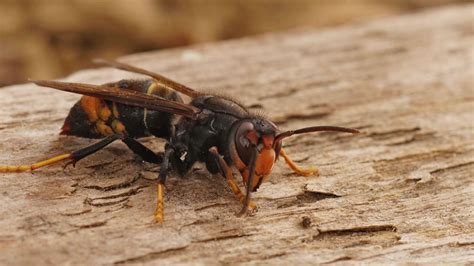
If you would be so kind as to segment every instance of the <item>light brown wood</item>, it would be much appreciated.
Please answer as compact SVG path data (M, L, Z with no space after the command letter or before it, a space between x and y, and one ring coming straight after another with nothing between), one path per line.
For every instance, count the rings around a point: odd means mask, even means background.
M165 221L163 225L154 224L156 166L141 163L123 144L117 143L81 162L74 168L49 167L33 173L0 174L0 265L170 263L274 264L290 260L302 263L380 263L384 262L459 263L474 263L474 139L473 129L474 95L473 91L474 55L473 4L439 9L363 24L320 31L297 31L173 50L129 56L124 61L166 75L191 87L231 94L255 110L261 108L284 129L315 125L333 125L355 127L364 131L358 136L324 133L291 138L285 144L286 152L303 166L319 166L319 177L296 177L282 162L278 163L271 180L253 195L260 209L255 216L244 218L234 216L241 207L223 178L210 176L201 170L194 171L185 178L169 177L165 202ZM78 96L28 85L0 88L0 164L27 163L82 147L93 141L57 135L63 119ZM117 70L104 68L79 72L69 77L68 81L99 83L137 76ZM162 150L163 141L147 137L142 142L158 151Z

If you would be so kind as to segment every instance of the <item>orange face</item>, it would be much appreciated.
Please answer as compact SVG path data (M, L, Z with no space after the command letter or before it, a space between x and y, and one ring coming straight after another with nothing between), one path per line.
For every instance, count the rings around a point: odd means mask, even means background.
M273 148L273 136L264 136L263 139L264 139L263 143L264 143L263 149L261 149L257 155L253 181L251 186L253 191L257 189L263 181L266 181L272 170L274 163L276 159L276 154ZM246 166L241 172L243 179L244 184L246 185L249 177L249 172L250 166Z
M261 183L267 179L272 170L275 161L277 157L274 146L275 130L269 130L263 133L256 130L254 125L250 122L243 122L236 131L235 142L231 142L230 151L231 156L235 165L241 173L245 186L250 176L249 172L252 167L252 154L256 152L254 175L251 186L251 190L254 191L259 187ZM273 127L269 129L274 129Z

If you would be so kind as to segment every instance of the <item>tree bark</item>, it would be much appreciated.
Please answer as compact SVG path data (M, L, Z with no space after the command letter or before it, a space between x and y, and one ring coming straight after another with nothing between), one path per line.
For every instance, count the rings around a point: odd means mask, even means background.
M127 56L123 61L163 74L194 88L232 95L252 110L265 113L284 130L314 125L337 125L361 129L363 133L356 136L330 133L312 134L290 138L283 144L288 152L301 166L319 166L320 176L306 177L295 176L282 162L277 163L270 180L253 195L260 209L255 216L240 218L234 214L241 208L223 178L209 175L198 166L183 179L172 175L167 182L164 225L156 225L153 220L157 166L140 162L122 143L115 143L71 168L53 166L30 173L0 174L0 265L167 263L275 264L290 261L305 263L474 263L474 170L473 95L474 51L473 4L430 10L426 12L321 31L303 30L170 50ZM79 96L25 84L0 89L0 164L19 164L32 162L86 146L95 141L57 135L69 109ZM102 68L78 72L65 80L98 84L138 76L123 71ZM145 138L141 142L157 151L162 151L164 142L155 138Z

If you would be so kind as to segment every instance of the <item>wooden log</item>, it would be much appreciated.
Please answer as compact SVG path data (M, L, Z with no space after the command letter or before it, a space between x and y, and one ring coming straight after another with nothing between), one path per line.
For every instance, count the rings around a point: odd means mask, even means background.
M142 163L121 144L117 143L81 162L74 168L49 167L34 173L0 174L0 265L168 263L272 264L290 261L308 264L344 262L353 263L465 263L474 261L474 215L473 53L473 5L461 5L433 10L369 23L319 31L303 30L129 56L124 61L168 76L192 87L233 95L256 112L262 109L284 129L315 125L339 125L359 128L364 132L357 136L323 133L291 138L285 144L287 152L303 166L319 166L321 176L304 178L296 176L282 163L278 163L270 181L253 195L260 208L255 216L243 218L234 215L241 208L223 178L211 176L198 169L183 178L172 176L167 184L165 224L157 226L153 221L155 199L156 166ZM25 84L0 89L0 164L15 164L31 162L85 146L94 141L57 135L67 111L79 96ZM65 80L96 84L136 76L122 71L102 68L78 72ZM158 151L162 150L163 141L147 137L142 143Z

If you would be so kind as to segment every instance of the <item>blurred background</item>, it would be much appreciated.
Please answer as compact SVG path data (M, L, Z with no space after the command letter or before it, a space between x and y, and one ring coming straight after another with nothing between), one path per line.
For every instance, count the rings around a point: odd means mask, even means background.
M466 0L277 0L78 0L0 0L0 86L25 82L28 77L47 79L61 77L82 68L91 67L91 58L113 58L127 54L234 38L295 28L316 28L337 26L342 24L363 22L376 18L418 11L430 7L472 1Z

